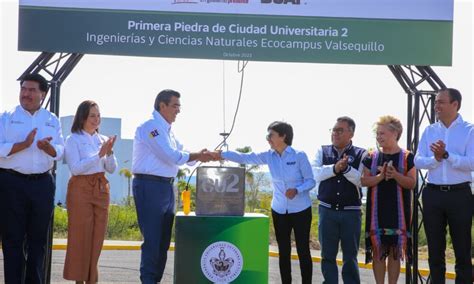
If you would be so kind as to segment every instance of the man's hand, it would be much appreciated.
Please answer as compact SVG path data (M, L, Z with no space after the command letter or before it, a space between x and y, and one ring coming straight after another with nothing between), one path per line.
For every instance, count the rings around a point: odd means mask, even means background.
M336 173L338 173L342 172L346 170L348 166L348 157L345 153L343 156L343 158L336 162L335 166L334 167Z
M37 147L42 150L45 151L48 147L52 147L50 143L50 142L52 139L52 137L47 137L37 141Z
M8 155L9 156L24 150L30 147L33 143L35 139L35 137L37 133L37 128L34 128L27 136L25 140L21 142L15 143L12 148Z
M285 191L285 196L289 199L291 200L294 199L294 198L297 194L298 193L296 188L289 188L291 189L287 189L286 193Z
M211 156L213 161L219 161L223 160L221 153L222 153L222 150L218 150L216 151L208 152Z
M29 147L33 144L35 137L37 133L37 128L34 128L27 136L25 140L24 141L26 147L24 148L28 148Z
M212 160L213 160L213 155L206 149L202 149L199 153L197 160L203 162L208 162Z
M430 145L430 149L434 154L435 159L439 162L442 161L444 155L446 151L446 145L441 139Z
M56 156L56 152L54 148L50 143L51 140L52 142L52 137L46 137L42 139L37 141L37 147L41 150L45 152L52 157L54 157Z

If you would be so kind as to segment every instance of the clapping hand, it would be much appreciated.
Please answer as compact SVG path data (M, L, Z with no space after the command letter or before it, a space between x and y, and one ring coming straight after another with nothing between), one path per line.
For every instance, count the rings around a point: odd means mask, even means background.
M394 179L395 179L398 174L399 174L397 170L393 165L393 161L389 161L386 165L385 174L385 180Z
M34 128L27 136L24 142L26 145L28 147L32 145L34 141L35 137L37 133L37 128ZM38 147L39 149L39 146L37 143Z
M343 172L347 169L348 165L348 157L345 153L343 156L343 158L336 162L335 166L334 166L336 174L337 173Z
M99 152L99 157L102 157L106 155L109 156L113 154L113 147L116 140L116 135L109 137L109 139L104 143L103 143Z
M287 189L286 193L285 191L285 196L289 199L291 200L294 199L294 198L297 194L297 189L295 188L289 188L291 189Z
M37 142L36 141L36 146L38 146L38 148L44 151L49 147L47 146L51 146L50 141L53 140L53 137L48 136L48 137L42 139Z
M41 150L45 152L49 155L53 157L57 156L56 155L56 151L52 145L51 146L50 141L52 141L52 137L46 137L42 139L37 141L37 147Z
M42 150L45 151L46 151L47 148L51 146L50 143L50 142L52 139L52 137L47 137L37 141L37 147Z
M378 166L377 169L379 172L378 176L379 175L382 179L388 180L386 178L387 165L387 162L384 162L382 166Z
M441 139L430 145L430 149L434 154L435 158L439 163L443 158L443 156L446 151L446 145Z

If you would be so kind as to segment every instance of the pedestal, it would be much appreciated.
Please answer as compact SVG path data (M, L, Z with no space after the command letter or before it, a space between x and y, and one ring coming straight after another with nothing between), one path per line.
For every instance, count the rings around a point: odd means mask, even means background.
M192 213L186 217L182 212L178 212L175 221L175 249L174 282L178 284L183 283L237 283L268 284L269 218L263 214L247 213L243 216L196 216Z

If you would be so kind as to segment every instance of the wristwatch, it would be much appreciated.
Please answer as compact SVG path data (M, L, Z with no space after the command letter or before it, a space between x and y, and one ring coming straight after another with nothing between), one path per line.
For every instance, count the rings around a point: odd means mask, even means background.
M442 157L444 159L448 159L449 157L449 152L447 151L445 151Z

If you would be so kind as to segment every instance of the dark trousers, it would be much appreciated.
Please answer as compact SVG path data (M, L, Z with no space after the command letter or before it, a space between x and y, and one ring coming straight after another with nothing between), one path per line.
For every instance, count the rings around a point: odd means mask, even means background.
M1 172L0 175L0 216L5 216L5 205L6 207L5 200L5 187L1 179ZM1 245L4 227L4 223L6 218L0 217L0 243Z
M340 242L343 256L342 277L344 284L356 284L360 283L360 278L357 258L361 231L361 214L360 210L343 210L339 211L319 206L319 223L318 227L319 233L319 239L321 246L321 268L325 284L335 284L339 283L338 269L336 260Z
M312 216L311 206L303 211L295 213L279 214L272 209L272 213L274 228L279 250L279 264L281 279L283 284L291 283L291 231L294 230L297 252L299 259L302 281L303 284L310 283L312 282L312 262L309 245L310 231Z
M449 232L452 240L456 261L455 267L456 277L455 283L471 283L472 264L471 263L471 236L472 214L472 195L468 184L466 188L447 191L432 189L428 186L424 189L422 197L423 205L424 228L427 236L430 273L432 284L445 284L445 270L446 228L449 224Z
M140 278L142 283L147 284L161 282L167 259L167 254L170 244L174 214L174 207L175 199L172 184L145 178L137 177L133 179L133 193L135 201L139 226L144 239L141 250Z
M26 283L44 283L44 261L47 237L47 233L54 206L54 193L55 187L53 178L50 174L37 179L30 179L2 171L0 174L0 182L3 187L3 208L4 227L3 244L5 283L9 284Z

